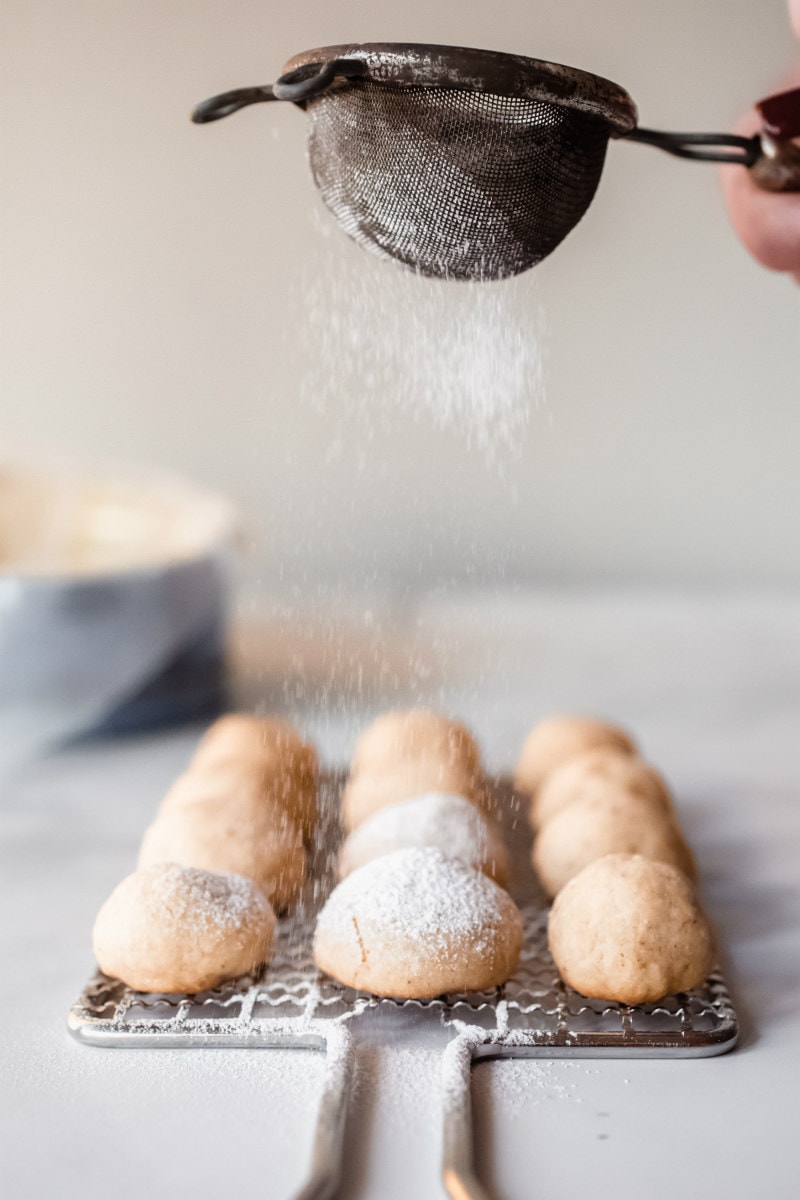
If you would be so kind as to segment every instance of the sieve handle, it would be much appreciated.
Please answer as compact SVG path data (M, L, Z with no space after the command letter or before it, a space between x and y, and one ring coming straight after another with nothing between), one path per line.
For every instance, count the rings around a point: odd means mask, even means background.
M366 64L356 59L332 59L327 61L305 64L281 76L274 85L267 85L241 88L213 96L197 105L190 116L193 122L199 124L209 123L228 116L249 105L272 100L289 101L301 105L329 88L338 75L356 79L365 73Z
M191 121L198 124L209 123L228 116L251 104L274 100L278 98L274 93L271 84L237 89L213 96L197 105L191 115Z
M669 153L683 158L720 163L734 163L747 167L755 184L764 190L776 192L800 192L800 148L793 139L800 138L800 87L761 99L755 106L761 120L761 133L750 137L728 134L702 133L674 133L638 128L625 135L631 140L653 145Z
M275 98L301 104L328 89L338 75L353 78L362 76L366 69L366 64L356 59L331 59L323 62L306 63L281 76L273 87Z
M625 138L654 146L676 156L697 161L738 164L748 168L754 183L764 191L788 193L800 193L800 148L792 140L775 140L766 132L748 138L736 135L699 133L695 134L673 133L636 128Z
M757 135L751 137L729 134L705 133L679 133L654 130L636 127L629 134L624 135L625 139L654 146L676 156L699 161L740 164L749 167L755 165L762 153L761 138Z

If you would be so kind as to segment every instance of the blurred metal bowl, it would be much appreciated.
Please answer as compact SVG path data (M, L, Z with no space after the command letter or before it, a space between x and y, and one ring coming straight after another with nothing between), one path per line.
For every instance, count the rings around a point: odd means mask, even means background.
M228 500L174 477L149 472L114 469L77 470L63 465L0 462L0 768L21 760L47 746L90 730L118 731L141 728L218 711L224 697L224 635L228 566L237 517Z

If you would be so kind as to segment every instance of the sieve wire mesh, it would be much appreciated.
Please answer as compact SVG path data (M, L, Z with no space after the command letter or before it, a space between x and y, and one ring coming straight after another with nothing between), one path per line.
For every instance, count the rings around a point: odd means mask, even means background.
M325 92L306 104L311 123L309 149L312 171L324 201L346 233L372 252L398 260L426 275L473 280L501 278L520 273L544 259L581 219L596 191L605 158L610 126L598 117L556 103L454 88L405 86L354 80Z

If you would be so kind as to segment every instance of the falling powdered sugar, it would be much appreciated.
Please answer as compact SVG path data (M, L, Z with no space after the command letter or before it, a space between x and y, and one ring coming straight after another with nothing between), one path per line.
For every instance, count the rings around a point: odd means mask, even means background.
M393 428L411 418L455 434L490 460L501 451L517 451L533 413L543 405L544 314L529 276L495 282L452 282L425 278L406 268L354 250L318 218L318 232L337 239L315 264L314 274L303 289L302 319L313 354L307 358L302 382L307 400L318 407L355 405L368 430L382 423Z

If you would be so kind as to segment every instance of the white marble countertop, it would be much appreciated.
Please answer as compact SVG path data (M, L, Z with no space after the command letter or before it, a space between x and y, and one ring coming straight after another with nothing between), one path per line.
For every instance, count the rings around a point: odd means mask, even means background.
M239 638L243 696L291 713L316 738L327 762L345 763L356 729L387 705L427 700L467 719L477 731L491 767L509 767L532 721L552 711L581 710L606 714L630 726L675 787L682 821L699 859L707 905L719 929L731 986L743 1025L742 1045L728 1057L691 1061L557 1061L484 1064L475 1070L474 1088L480 1172L502 1200L647 1197L793 1198L797 1190L796 1137L800 1034L800 598L647 593L507 592L373 605L368 616L343 604L327 607L325 620L278 605ZM65 1015L92 966L89 933L96 908L134 862L138 839L167 784L182 769L199 731L187 730L113 742L85 742L33 764L2 786L2 1038L2 1181L12 1200L205 1197L248 1194L283 1200L303 1176L321 1067L319 1057L305 1052L99 1050L78 1046L65 1033ZM348 1130L342 1198L439 1197L438 1060L444 1034L434 1023L419 1029L399 1024L389 1045L381 1029L364 1031Z

